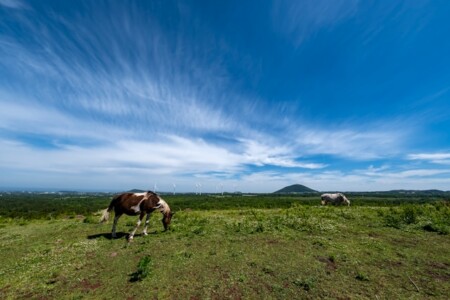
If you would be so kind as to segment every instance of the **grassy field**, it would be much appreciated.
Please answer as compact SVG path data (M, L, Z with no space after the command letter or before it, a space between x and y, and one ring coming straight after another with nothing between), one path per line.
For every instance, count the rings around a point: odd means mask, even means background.
M110 239L111 224L98 224L98 211L109 204L108 196L85 197L37 196L26 198L19 196L0 198L0 299L242 299L320 299L448 299L450 292L450 207L448 200L439 198L353 197L352 207L321 207L316 196L295 197L255 196L214 197L210 196L166 196L166 200L176 212L170 231L162 232L161 215L153 215L148 236L136 235L133 242L127 244L126 237L136 222L136 217L122 217L118 225L119 239Z

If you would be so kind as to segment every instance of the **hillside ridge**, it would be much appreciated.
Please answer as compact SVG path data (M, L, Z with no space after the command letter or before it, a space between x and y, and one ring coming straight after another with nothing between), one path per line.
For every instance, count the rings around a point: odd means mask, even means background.
M274 193L279 194L286 194L305 193L317 193L319 192L303 185L299 184L292 184L294 185L287 186L281 189L274 192Z

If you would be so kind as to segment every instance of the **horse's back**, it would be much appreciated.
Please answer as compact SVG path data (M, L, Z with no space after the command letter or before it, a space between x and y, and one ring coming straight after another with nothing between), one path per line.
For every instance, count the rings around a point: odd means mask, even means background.
M159 198L155 197L153 193L146 193L125 193L117 195L113 199L115 212L120 214L124 213L128 215L137 215L143 212L148 212L153 211Z

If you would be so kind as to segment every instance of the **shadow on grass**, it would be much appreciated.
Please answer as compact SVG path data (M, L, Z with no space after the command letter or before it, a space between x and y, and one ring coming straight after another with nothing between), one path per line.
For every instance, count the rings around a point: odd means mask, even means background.
M101 233L92 235L88 235L87 238L90 239L105 238L110 240L123 238L124 237L128 237L129 233L121 232L117 232L116 234L116 238L113 238L111 233Z
M101 233L87 236L87 239L91 240L92 239L105 238L110 240L119 239L124 238L122 237L128 238L129 234L130 233L121 232L117 232L116 234L116 238L113 238L111 233ZM148 232L148 235L155 235L159 232L155 231L151 231L153 232ZM133 236L136 237L138 237L145 236L141 233L137 233Z

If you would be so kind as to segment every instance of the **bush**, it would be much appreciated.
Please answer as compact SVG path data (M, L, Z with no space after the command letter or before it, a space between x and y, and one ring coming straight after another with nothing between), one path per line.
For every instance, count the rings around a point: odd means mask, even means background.
M368 276L360 272L359 271L355 277L355 279L359 280L360 281L369 281L369 280Z
M304 289L305 291L309 291L313 288L315 284L316 278L312 277L307 277L309 278L301 279L299 278L293 281L293 284Z
M128 281L132 282L141 281L149 275L151 271L150 269L152 261L151 262L151 257L147 255L140 259L139 263L138 264L137 271L133 273L130 276L130 280Z
M411 227L411 228L420 229L432 232L436 232L442 234L448 234L450 231L450 207L447 202L443 202L439 203L431 204L424 205L407 205L397 208L390 208L387 213L381 214L384 220L385 226L391 227L399 229Z

